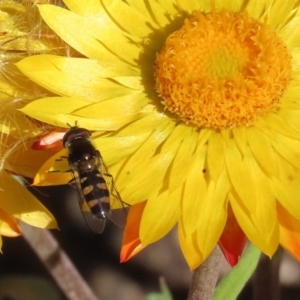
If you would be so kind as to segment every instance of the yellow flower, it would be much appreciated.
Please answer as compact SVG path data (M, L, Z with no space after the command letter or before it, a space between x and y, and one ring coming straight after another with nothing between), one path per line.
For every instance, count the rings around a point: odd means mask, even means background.
M40 131L37 125L26 116L17 110L32 100L49 93L32 82L17 69L15 63L32 53L51 52L56 54L61 53L61 40L59 48L57 43L58 37L51 37L43 38L48 29L41 23L41 19L36 8L29 4L7 0L0 3L0 128L0 249L2 245L1 236L15 237L21 234L21 230L17 220L21 220L31 225L43 228L53 228L58 227L51 213L28 191L26 187L14 178L12 174L21 174L27 177L33 177L40 166L51 154L47 153L36 153L25 150L31 148L32 138Z
M300 15L299 4L297 0L253 1L228 0L204 1L167 0L147 1L138 0L116 1L85 1L84 5L74 0L65 0L69 10L49 5L38 6L41 16L53 31L83 56L71 57L40 55L27 58L17 64L18 68L33 81L57 95L33 101L21 110L34 119L62 127L77 122L82 127L97 131L94 140L115 179L123 200L132 205L125 232L122 260L126 260L143 248L161 238L177 225L180 246L190 267L195 268L207 257L218 242L231 264L236 263L244 245L246 237L267 255L272 256L280 244L299 259L300 255L300 158L300 126L299 77ZM39 172L39 177L44 183L50 180L46 172ZM47 169L54 162L47 161Z

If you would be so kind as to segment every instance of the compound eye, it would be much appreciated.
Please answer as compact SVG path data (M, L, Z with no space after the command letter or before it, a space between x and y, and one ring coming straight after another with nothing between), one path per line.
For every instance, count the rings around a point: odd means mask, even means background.
M63 144L66 149L74 140L83 138L85 139L89 139L91 138L91 134L87 129L75 127L76 128L71 128L70 130L66 132L63 138Z
M66 132L63 138L63 144L66 149L70 143L75 139L78 134L78 128L74 127L70 129L70 130Z
M88 130L84 129L80 129L80 131L78 135L82 136L84 138L88 138L88 140L91 136L91 134Z
M76 138L77 134L73 132L69 131L68 131L63 138L63 144L66 149L68 145Z

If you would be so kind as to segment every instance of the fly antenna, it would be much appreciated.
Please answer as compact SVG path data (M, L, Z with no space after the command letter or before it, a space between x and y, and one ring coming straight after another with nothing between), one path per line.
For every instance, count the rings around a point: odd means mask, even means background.
M70 128L77 127L78 127L77 123L78 125L78 121L76 119L75 124L73 127L71 124L67 123L67 124Z

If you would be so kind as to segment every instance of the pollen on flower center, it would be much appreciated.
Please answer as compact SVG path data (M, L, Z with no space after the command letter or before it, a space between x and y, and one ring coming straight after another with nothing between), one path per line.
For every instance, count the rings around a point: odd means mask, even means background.
M192 123L200 127L205 127L217 129L251 125L260 116L271 110L281 98L291 78L291 56L283 43L272 29L266 23L261 23L245 13L231 13L226 11L206 13L196 12L193 18L185 21L182 28L174 32L168 37L162 50L157 56L155 64L155 71L156 89L166 109L176 114L187 123Z

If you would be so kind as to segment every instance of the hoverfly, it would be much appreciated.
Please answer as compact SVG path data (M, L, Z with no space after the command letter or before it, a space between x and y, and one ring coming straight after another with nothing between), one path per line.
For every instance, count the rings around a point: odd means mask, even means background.
M102 233L105 227L106 222L108 218L121 228L126 224L126 208L128 205L122 201L120 196L114 185L113 176L109 174L99 151L95 148L91 142L91 134L87 129L79 128L76 123L70 130L66 132L63 138L63 144L69 153L68 159L69 165L74 177L71 182L74 182L78 192L80 208L85 219L90 228L96 233Z

